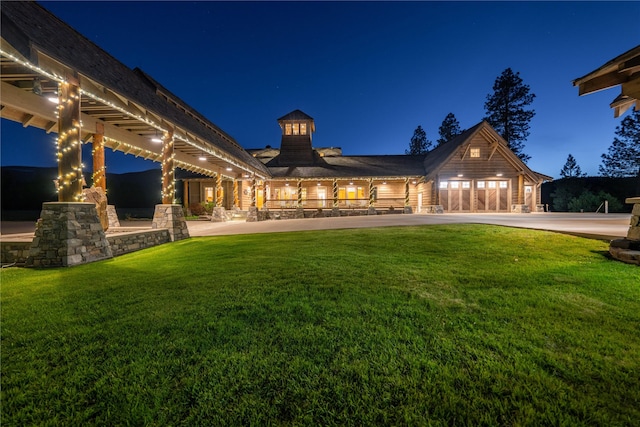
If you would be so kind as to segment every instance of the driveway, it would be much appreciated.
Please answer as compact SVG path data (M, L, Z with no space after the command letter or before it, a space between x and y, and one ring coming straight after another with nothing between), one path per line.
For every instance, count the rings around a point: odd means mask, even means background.
M202 236L229 235L314 230L395 226L404 226L469 223L487 224L554 231L586 237L607 240L626 237L630 222L631 214L556 213L506 214L477 214L421 214L405 215L401 214L308 219L275 220L249 223L242 221L217 222L201 221L187 221L191 237ZM32 222L1 222L2 240L30 240L36 225ZM151 221L122 221L119 228L111 231L118 232L133 231L137 229L148 229L151 225Z

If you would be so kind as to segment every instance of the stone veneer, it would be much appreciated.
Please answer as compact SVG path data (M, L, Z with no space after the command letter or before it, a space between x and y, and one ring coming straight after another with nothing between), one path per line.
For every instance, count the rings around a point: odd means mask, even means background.
M109 228L114 227L120 227L120 223L117 215L116 210L114 205L107 205L106 211L108 219Z
M633 264L640 265L640 197L635 197L626 199L626 203L633 204L632 214L630 222L630 226L626 238L622 239L618 239L611 241L609 251L612 256L617 259L624 262Z
M71 266L109 258L113 256L94 203L52 202L45 202L43 206L40 219L37 224L34 238L30 246L29 255L25 264L30 267L48 267Z
M175 204L161 204L156 205L152 223L152 229L161 229L165 228L169 230L171 241L175 241L185 239L190 237L182 206Z

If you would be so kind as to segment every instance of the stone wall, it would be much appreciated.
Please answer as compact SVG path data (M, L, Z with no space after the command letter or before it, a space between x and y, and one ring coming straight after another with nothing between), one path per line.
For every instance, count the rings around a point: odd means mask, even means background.
M152 229L168 229L171 237L171 241L176 241L188 238L190 237L187 225L181 205L173 204L160 204L155 207L154 216L152 222Z
M170 242L171 242L171 237L168 229L160 229L158 230L146 231L131 233L118 233L107 235L107 240L108 240L112 250L113 256L117 256L155 246Z
M21 265L25 263L30 251L31 242L0 242L0 262L3 264L11 264L15 263Z
M618 239L611 241L609 251L613 257L621 261L632 264L640 265L640 197L636 197L634 198L625 199L627 204L633 204L632 215L630 221L630 226L626 238L622 239Z

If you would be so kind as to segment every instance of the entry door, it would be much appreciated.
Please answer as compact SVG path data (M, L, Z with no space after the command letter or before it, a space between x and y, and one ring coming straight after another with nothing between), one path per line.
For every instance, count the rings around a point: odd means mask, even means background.
M530 211L532 212L534 211L533 200L533 187L529 185L528 185L524 187L525 191L525 205L529 207Z
M327 191L326 187L318 187L317 190L318 206L321 207L326 207L326 199Z

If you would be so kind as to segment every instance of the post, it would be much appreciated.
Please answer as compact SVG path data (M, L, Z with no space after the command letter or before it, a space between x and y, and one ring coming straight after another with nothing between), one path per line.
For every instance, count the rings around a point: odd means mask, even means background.
M235 177L233 180L233 206L234 208L238 208L239 206L239 200L238 185L238 181Z
M190 215L191 214L189 208L189 181L185 180L183 182L183 194L184 206L187 211Z
M66 81L59 84L58 125L59 132L57 148L58 172L58 202L79 202L83 201L82 188L82 174L80 130L80 90L77 74L66 75Z
M93 137L93 145L92 149L93 167L92 182L94 187L100 187L106 194L106 174L105 163L104 140L104 125L101 123L96 123L96 132Z
M333 182L332 186L333 196L333 207L338 207L339 203L338 196L339 192L338 191L338 184L337 179L334 179Z
M298 179L297 184L297 205L299 209L300 207L301 209L303 200L302 199L302 180Z
M410 189L409 178L405 178L405 200L404 205L405 207L410 206Z
M256 200L257 202L256 193L256 180L254 175L251 182L251 207L256 207Z
M608 200L605 200L604 205L604 211L605 209L604 213L607 214L609 213L609 209Z
M162 140L162 204L168 205L174 203L175 199L175 171L173 130L171 129L164 133Z
M222 207L223 203L222 177L221 173L217 173L215 179L215 207Z

